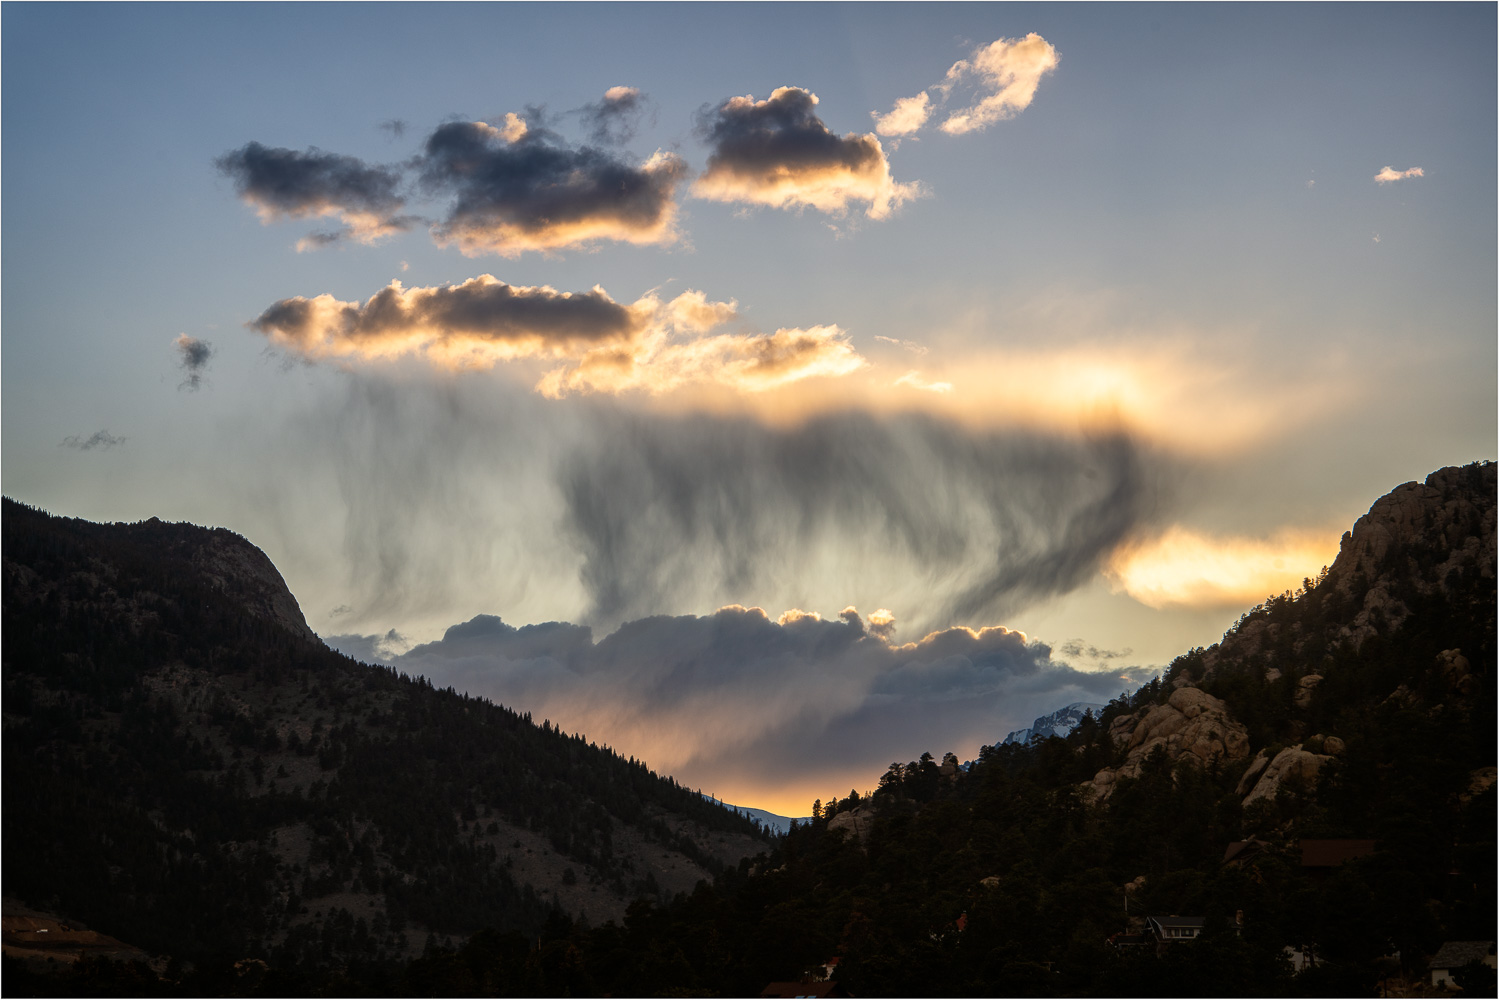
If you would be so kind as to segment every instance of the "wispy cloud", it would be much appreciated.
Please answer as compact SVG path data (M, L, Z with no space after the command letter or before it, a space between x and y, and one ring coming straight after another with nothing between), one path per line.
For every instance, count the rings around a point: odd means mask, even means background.
M67 447L84 451L97 450L108 450L126 443L126 437L113 435L106 429L102 429L85 438L81 435L71 435L59 443L59 447Z
M821 559L838 558L897 568L921 594L920 622L989 621L1078 586L1154 515L1155 478L1137 443L1121 434L1085 439L969 430L953 422L905 414L887 419L846 412L782 430L741 419L713 419L700 415L670 420L616 416L608 434L572 454L559 472L567 533L582 555L581 577L591 599L590 621L615 621L720 595L729 600L773 592L787 580L811 579Z
M178 354L178 367L184 372L184 378L177 388L197 391L201 386L214 351L211 342L182 333L172 342Z
M926 346L914 341L893 338L881 335L877 335L874 340L891 344L918 355L926 355L929 350Z
M917 370L911 370L895 380L893 385L910 387L918 390L943 394L951 393L953 389L952 383L945 381L926 381Z
M644 109L646 99L637 87L617 86L608 89L600 101L586 105L578 110L584 123L590 130L590 140L602 145L621 145L634 138L637 123Z
M1424 169L1420 167L1413 167L1402 171L1386 165L1373 177L1376 182L1382 184L1389 184L1403 179L1419 177L1424 177Z
M926 125L938 109L953 104L939 128L953 135L984 130L996 122L1014 117L1031 105L1042 78L1058 66L1058 50L1037 33L1017 39L1002 38L976 49L968 58L954 63L940 83L911 97L898 99L888 113L872 112L878 134L894 137L912 135Z
M797 87L781 87L759 102L752 96L734 97L700 115L699 130L712 149L705 171L692 186L693 193L701 199L788 209L811 208L834 215L843 215L852 204L868 203L864 213L871 219L883 219L904 202L921 194L919 184L895 182L879 139L872 134L839 136L830 131L814 110L819 101L815 94Z

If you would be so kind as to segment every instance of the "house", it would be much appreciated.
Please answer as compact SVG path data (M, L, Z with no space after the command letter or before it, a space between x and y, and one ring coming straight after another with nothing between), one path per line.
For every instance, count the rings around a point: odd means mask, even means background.
M1480 962L1492 968L1496 968L1495 941L1445 941L1428 965L1432 985L1457 985L1451 976L1454 971L1474 962Z
M1186 917L1172 915L1146 917L1147 930L1158 941L1164 943L1173 943L1195 939L1201 934L1203 926L1203 918L1199 916Z
M1270 843L1254 838L1244 841L1230 842L1226 848L1222 863L1236 865L1241 865L1270 847Z

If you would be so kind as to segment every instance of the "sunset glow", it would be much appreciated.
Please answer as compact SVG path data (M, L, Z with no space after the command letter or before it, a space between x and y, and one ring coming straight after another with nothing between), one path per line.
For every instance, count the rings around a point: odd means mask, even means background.
M342 652L530 712L732 801L794 814L928 751L963 758L1071 702L1105 703L1218 637L1248 607L1316 576L1373 498L1440 467L1493 457L1499 447L1493 8L1480 5L1319 7L1067 5L603 6L493 5L283 6L4 5L7 210L4 214L4 485L7 496L54 513L103 521L180 520L229 528L264 549L319 637Z

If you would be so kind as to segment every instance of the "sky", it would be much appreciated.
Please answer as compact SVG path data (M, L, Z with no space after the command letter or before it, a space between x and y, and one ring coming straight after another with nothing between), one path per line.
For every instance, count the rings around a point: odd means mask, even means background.
M1333 561L1341 534L1384 492L1441 467L1496 458L1496 14L1492 5L104 5L6 5L0 12L4 214L0 221L0 474L5 494L59 514L116 522L157 517L232 528L268 552L317 632L338 649L529 711L731 802L804 816L812 800L869 788L889 763L953 750L962 758L1070 702L1107 702Z

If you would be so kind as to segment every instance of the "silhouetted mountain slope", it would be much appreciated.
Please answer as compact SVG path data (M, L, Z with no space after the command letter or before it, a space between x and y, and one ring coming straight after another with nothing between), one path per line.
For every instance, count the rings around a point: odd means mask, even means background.
M597 919L622 916L630 899L681 891L767 843L754 825L633 761L510 710L335 654L316 639L268 558L231 531L157 522L110 526L53 517L4 500L4 870L6 895L79 920L149 951L199 962L213 955L266 957L275 967L417 955L430 938L460 940L486 926L534 934L554 908Z
M544 833L610 878L627 878L618 841L672 809L708 825L715 808L629 764L502 710L349 662L294 635L296 622L263 601L256 616L157 567L152 550L126 558L118 532L6 507L6 891L57 912L87 905L101 930L136 945L148 940L112 929L133 919L159 948L189 955L258 947L272 967L252 974L213 962L186 985L200 993L344 992L407 995L758 995L767 983L803 981L836 965L835 980L852 995L1374 995L1383 980L1418 981L1443 940L1491 941L1495 935L1495 466L1442 470L1375 503L1324 576L1249 611L1219 644L1183 654L1160 679L1084 718L1065 736L987 747L966 771L952 754L891 766L875 791L832 800L768 851L669 901L637 900L619 921L589 926L554 912L533 939L503 931L538 919L543 905L490 852L486 807L510 830ZM482 922L500 927L402 965L327 960L392 952L395 920L459 935ZM1196 915L1197 938L1149 940L1145 916ZM383 925L354 916L358 898L386 907ZM250 900L249 917L237 918L209 900ZM631 818L597 836L599 809ZM11 522L26 525L29 539L13 550ZM1288 948L1317 962L1296 972ZM254 761L289 772L253 774ZM112 539L95 553L93 530Z
M573 983L620 996L663 992L756 995L768 982L805 981L837 957L836 981L852 995L1374 995L1382 978L1424 979L1426 959L1445 941L1495 938L1494 465L1440 471L1377 502L1344 543L1343 554L1324 578L1254 609L1216 646L1179 657L1163 678L1085 718L1066 737L988 747L966 772L951 754L890 767L874 792L836 800L791 832L766 861L741 866L673 905L634 912L625 927L559 935L547 945L579 952ZM1190 941L1150 940L1145 916L1197 915L1201 935ZM468 950L429 959L422 976L505 968ZM1287 948L1315 956L1318 963L1296 973Z

